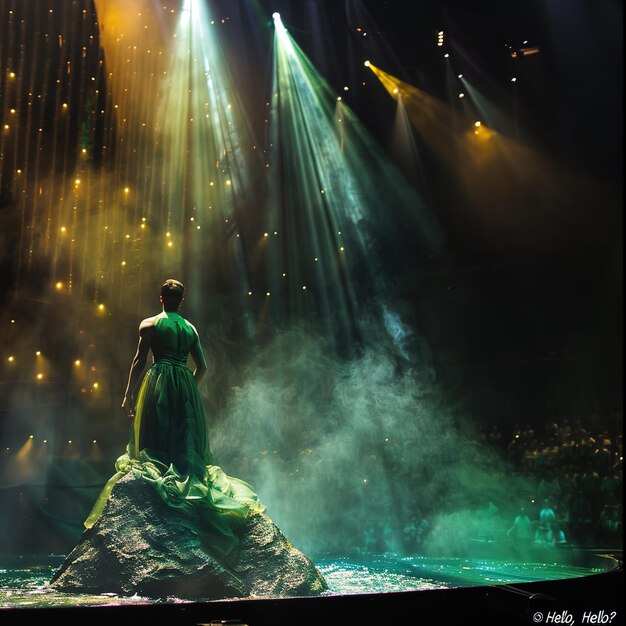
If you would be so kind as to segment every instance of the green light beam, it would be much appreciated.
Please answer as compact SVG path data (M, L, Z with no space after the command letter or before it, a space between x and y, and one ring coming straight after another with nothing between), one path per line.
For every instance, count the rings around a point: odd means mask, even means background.
M339 336L348 343L359 338L358 318L363 304L374 304L383 315L383 302L393 296L387 267L383 262L379 250L382 243L393 250L390 255L400 264L403 251L402 234L410 227L425 248L436 249L440 242L439 231L427 213L422 199L387 158L347 105L333 93L328 84L294 41L280 19L275 14L274 70L271 117L272 154L270 175L273 195L268 230L280 230L284 235L280 244L272 247L271 277L274 281L273 289L281 288L287 293L293 318L305 311L315 311L321 319L328 336ZM309 286L305 300L301 291L304 284ZM287 282L281 279L287 273Z

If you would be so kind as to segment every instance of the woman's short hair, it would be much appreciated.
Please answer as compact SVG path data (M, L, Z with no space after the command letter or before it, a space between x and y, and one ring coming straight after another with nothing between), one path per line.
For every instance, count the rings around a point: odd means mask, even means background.
M167 279L162 285L160 294L162 298L165 309L178 308L184 296L184 286L180 281L173 279Z

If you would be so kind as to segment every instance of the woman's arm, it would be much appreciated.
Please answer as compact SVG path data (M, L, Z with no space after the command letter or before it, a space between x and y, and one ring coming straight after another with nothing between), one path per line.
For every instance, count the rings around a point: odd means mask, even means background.
M194 379L198 385L204 376L207 370L206 362L198 334L194 326L190 324L191 327L196 335L196 340L190 351L191 356L196 368L193 374Z
M139 330L139 339L136 353L131 364L128 381L121 407L125 415L130 418L133 418L134 400L133 394L145 366L148 354L151 347L151 328L153 324L149 323L145 319L141 324Z

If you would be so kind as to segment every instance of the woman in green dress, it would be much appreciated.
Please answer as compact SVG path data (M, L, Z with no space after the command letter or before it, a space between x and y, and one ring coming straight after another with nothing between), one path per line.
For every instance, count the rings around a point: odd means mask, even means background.
M116 462L116 474L108 481L85 524L89 528L97 521L116 482L129 472L154 484L159 494L168 505L196 519L199 532L210 546L228 554L238 543L233 531L245 521L249 514L264 511L250 485L227 475L217 466L213 465L203 407L197 385L206 373L206 364L198 333L194 326L179 314L185 288L178 280L168 279L161 288L162 313L143 320L139 327L139 342L131 367L121 410L133 421L127 450ZM151 350L154 361L143 378L135 401L134 393ZM189 355L196 366L193 374L187 366Z

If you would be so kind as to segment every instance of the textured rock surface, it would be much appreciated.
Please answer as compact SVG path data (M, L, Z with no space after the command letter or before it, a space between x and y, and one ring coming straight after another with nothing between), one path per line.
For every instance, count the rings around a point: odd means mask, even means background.
M236 532L241 542L236 554L225 557L205 547L194 528L193 521L164 504L152 485L129 474L114 486L104 511L94 526L84 532L79 542L53 577L51 585L60 591L84 593L112 593L160 598L171 597L208 600L229 598L318 595L327 589L324 579L308 558L291 544L269 517L263 514L252 514L243 527Z

